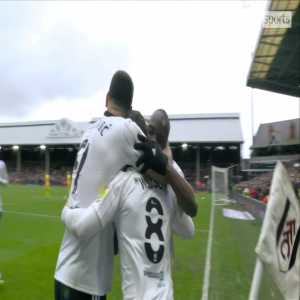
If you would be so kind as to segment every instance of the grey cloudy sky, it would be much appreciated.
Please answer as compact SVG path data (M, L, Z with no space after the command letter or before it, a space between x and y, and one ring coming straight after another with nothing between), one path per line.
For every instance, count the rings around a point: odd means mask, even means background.
M236 112L240 113L245 144L243 154L248 157L251 140L251 123L250 108L251 90L246 87L246 78L260 30L266 6L266 1L225 0L219 1L200 1L181 1L103 2L97 1L0 2L0 41L1 45L0 68L0 99L1 103L0 122L54 119L65 117L75 120L85 120L101 115L104 110L105 96L111 76L118 69L126 69L131 75L135 84L134 107L146 115L158 108L165 108L169 114ZM254 125L255 131L259 124L299 117L299 105L296 98L255 90L254 94Z

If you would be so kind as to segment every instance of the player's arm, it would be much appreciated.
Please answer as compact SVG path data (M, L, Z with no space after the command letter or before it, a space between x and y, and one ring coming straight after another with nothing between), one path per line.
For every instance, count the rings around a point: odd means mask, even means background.
M0 184L5 185L6 185L10 182L9 181L7 170L5 164L4 166L1 173L3 173L0 176Z
M61 218L67 229L78 238L85 240L93 236L103 229L108 223L112 221L118 208L120 196L118 195L119 188L114 186L114 180L111 185L107 194L100 201L96 201L86 208L73 208L66 206L63 209Z
M74 208L66 206L63 209L61 216L61 218L67 229L69 231L79 239L87 239L95 235L98 231L102 230L101 224L99 221L94 208L93 207L94 203L87 208Z
M197 214L198 205L196 203L193 189L190 184L186 181L184 177L179 174L175 169L171 163L168 163L166 169L166 179L168 184L170 184L176 195L177 200L179 205L185 213L194 218Z
M195 227L192 218L189 216L176 204L175 207L175 211L172 222L172 231L177 235L184 239L191 239L194 237L195 233Z
M195 233L195 227L192 218L183 212L182 211L182 215L179 217L178 215L172 224L172 231L177 235L184 239L191 239L194 237Z

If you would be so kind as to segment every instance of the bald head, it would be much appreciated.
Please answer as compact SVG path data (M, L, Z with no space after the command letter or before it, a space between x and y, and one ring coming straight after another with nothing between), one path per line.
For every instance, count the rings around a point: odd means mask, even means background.
M151 138L155 137L156 140L162 149L163 149L167 146L168 142L169 135L170 129L170 124L168 116L165 110L161 109L158 109L152 114L149 123L149 137Z

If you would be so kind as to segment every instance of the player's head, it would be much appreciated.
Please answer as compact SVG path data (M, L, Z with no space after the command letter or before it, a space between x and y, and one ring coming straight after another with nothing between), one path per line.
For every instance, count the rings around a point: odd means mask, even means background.
M133 82L129 74L124 71L117 71L112 77L108 93L106 99L106 105L107 109L111 114L121 116L128 116L129 112L131 111L134 88Z
M128 116L131 120L137 124L144 134L146 137L147 135L147 126L144 118L140 112L135 110L131 110L131 111Z
M170 124L168 116L165 110L161 109L157 109L159 110L154 111L150 118L149 123L148 130L149 138L151 139L155 139L162 149L166 148L167 144L168 144L168 140L170 129Z

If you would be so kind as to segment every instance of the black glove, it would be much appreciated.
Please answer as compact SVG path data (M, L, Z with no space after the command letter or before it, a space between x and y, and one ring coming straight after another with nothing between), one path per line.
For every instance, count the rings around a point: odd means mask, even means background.
M138 138L140 142L135 144L134 147L135 149L143 152L141 156L139 158L136 163L137 168L138 167L143 164L143 165L140 171L143 173L147 171L149 169L151 169L161 175L165 175L167 170L168 159L166 155L162 152L158 144L148 140L143 136L139 134Z

